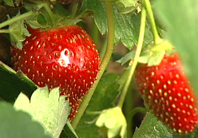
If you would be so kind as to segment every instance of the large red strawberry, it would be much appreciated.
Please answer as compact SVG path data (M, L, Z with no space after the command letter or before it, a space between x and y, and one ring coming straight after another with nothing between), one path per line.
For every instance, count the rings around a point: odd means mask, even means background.
M70 102L72 108L71 113L69 117L70 119L74 117L79 105L80 100L87 92L89 90L96 79L99 68L100 59L94 43L90 36L80 27L76 25L66 26L59 28L52 29L43 31L40 29L35 30L30 28L29 30L31 35L23 42L24 46L22 50L12 47L13 55L13 59L14 65L16 70L20 70L24 73L33 81L40 87L48 85L50 89L56 87L60 86L61 95L66 95Z
M137 68L135 75L137 85L145 101L151 110L153 111L157 118L169 126L173 131L181 134L185 134L193 131L198 121L197 115L196 100L194 93L185 74L182 66L180 62L180 59L177 53L173 53L172 55L165 54L160 64L153 66L148 66L148 64L140 64Z

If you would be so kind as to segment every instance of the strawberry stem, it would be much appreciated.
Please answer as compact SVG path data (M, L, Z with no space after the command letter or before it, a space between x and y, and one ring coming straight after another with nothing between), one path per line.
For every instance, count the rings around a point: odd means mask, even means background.
M133 75L137 64L138 63L138 59L140 55L142 48L144 37L145 32L146 18L146 11L144 7L142 10L141 17L141 19L140 32L138 41L137 50L135 54L135 55L134 59L133 64L130 69L129 76L128 74L128 79L127 79L123 89L123 92L121 94L120 99L117 106L121 108L122 108L123 104L124 103L128 88L129 88L132 78Z
M37 10L35 11L30 11L26 13L22 14L18 16L16 16L8 20L1 23L0 24L0 29L7 26L12 24L18 21L23 20L27 18L35 15L39 13L37 12L42 8L44 7L48 13L50 17L50 18L52 21L53 24L53 14L51 10L47 4L39 4L41 5L37 5L39 6L35 8Z
M43 6L48 14L49 16L49 21L51 26L49 27L53 27L55 24L55 20L54 22L55 18L54 20L54 15L52 11L47 3L44 3L40 5Z
M106 38L102 44L102 48L100 49L100 53L99 54L101 59L103 60L106 50L107 44L107 40Z
M149 0L144 0L144 5L149 16L151 25L152 31L154 38L154 43L157 44L158 44L162 41L158 33L155 22L154 16L151 5Z
M81 103L78 111L75 118L72 120L71 124L75 130L88 105L100 80L103 74L106 69L109 62L111 58L112 52L113 54L114 42L115 33L114 20L113 7L112 2L108 1L105 2L107 12L108 24L108 39L106 52L103 60L102 61L100 68L101 69L99 73L98 74L97 78L98 78L95 82L92 88L90 89L88 94L84 96L83 101Z
M96 22L93 22L92 27L92 38L94 41L96 45L99 46L99 41L100 43L99 38L99 32L97 27L95 23ZM99 47L97 47L97 48L98 48Z
M127 128L127 137L130 138L132 137L132 131L131 130L133 126L131 125L133 124L132 121L133 118L136 113L139 113L146 114L147 110L146 109L141 107L138 107L134 109L129 113L127 120L127 125L128 123Z
M35 15L35 12L31 11L28 12L23 14L19 16L16 16L6 21L1 23L0 26L0 28L2 28L9 25L14 23L20 20L22 20L31 16Z
M9 33L11 32L7 29L2 29L1 31L0 29L0 33Z

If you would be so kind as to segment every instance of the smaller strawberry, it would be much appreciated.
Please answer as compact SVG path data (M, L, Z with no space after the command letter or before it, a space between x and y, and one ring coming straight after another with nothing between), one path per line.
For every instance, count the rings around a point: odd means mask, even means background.
M89 90L96 79L99 68L100 58L96 46L90 36L80 27L76 25L71 25L69 26L64 26L42 31L41 29L37 29L27 28L32 36L25 38L27 39L23 42L24 46L22 50L12 47L13 60L14 64L16 70L20 70L30 78L34 82L41 87L48 85L50 89L57 87L60 87L61 95L66 95L70 102L71 108L72 106L71 113L68 119L72 119L75 115L79 106L81 99Z
M154 113L157 118L169 126L173 131L181 134L185 134L193 131L198 122L197 110L196 105L196 99L193 90L190 85L187 77L184 72L183 68L180 61L179 55L176 52L170 55L165 53L159 65L148 66L148 64L142 64L138 65L135 73L135 77L137 85L145 101L148 106Z

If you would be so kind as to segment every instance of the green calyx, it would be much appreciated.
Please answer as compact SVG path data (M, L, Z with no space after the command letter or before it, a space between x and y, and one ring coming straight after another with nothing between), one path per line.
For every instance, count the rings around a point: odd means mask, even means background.
M162 39L161 40L158 44L156 44L152 41L142 52L140 57L139 58L139 63L148 64L148 66L152 66L159 65L165 54L170 55L175 52L174 48L170 42L166 40Z
M144 48L138 61L141 63L146 64L149 66L153 66L158 65L160 64L165 54L169 55L173 53L174 51L175 53L174 48L171 43L167 40L161 38L158 33L157 29L153 12L151 4L149 0L143 0L143 5L144 5L149 17L150 22L154 39L145 49Z
M78 4L75 5L74 4L71 15L67 10L68 9L63 8L62 5L57 4L51 5L50 5L46 3L42 3L41 6L44 8L40 9L40 10L38 15L26 21L28 25L29 25L33 28L39 28L48 29L55 28L67 25L74 25L81 21L81 19L80 19L82 15L77 15L78 8ZM34 7L37 6L36 4Z
M34 1L30 2L24 2L22 6L23 6L26 11L25 13L21 14L20 9L19 10L17 15L11 18L9 18L5 21L1 23L0 24L0 33L9 33L11 40L13 46L14 44L17 48L22 49L23 45L22 42L30 35L28 31L27 26L29 26L32 28L36 29L41 28L41 31L50 29L57 28L68 25L74 25L81 21L82 20L81 18L88 16L93 13L89 11L79 12L79 8L78 4L74 5L72 8L72 10L70 14L67 9L61 5L61 4L49 2Z

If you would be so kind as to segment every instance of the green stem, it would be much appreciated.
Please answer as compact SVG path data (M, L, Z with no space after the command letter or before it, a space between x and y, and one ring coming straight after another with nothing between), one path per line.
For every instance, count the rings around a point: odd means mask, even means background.
M100 42L99 39L99 32L97 27L95 23L96 22L93 22L92 29L92 38L98 47L100 45L99 42Z
M55 18L54 20L54 15L51 9L48 4L44 3L42 4L41 4L45 9L47 12L49 16L49 19L51 27L54 26Z
M105 38L103 43L102 44L102 48L100 49L100 53L99 54L101 55L99 55L102 61L103 59L106 51L107 43L107 38Z
M132 136L132 128L133 126L132 127L132 123L133 125L132 120L135 114L139 112L140 113L144 114L148 111L146 109L141 107L136 107L138 108L133 109L130 113L127 119L127 125L128 123L127 128L127 138L131 138Z
M154 43L157 44L161 42L161 39L158 33L155 22L154 16L151 5L149 0L144 0L144 4L146 5L144 5L149 16L151 25L154 38Z
M4 22L3 21L0 25L0 28L2 28L9 25L14 23L20 20L22 20L29 17L34 15L35 13L33 11L29 11L29 12L23 14L19 16L16 16Z
M0 29L0 33L9 33L11 32L7 29L2 29L1 31Z
M2 28L6 26L10 25L18 21L23 20L26 18L33 16L36 14L38 14L38 12L34 11L30 11L28 12L18 16L16 16L8 20L1 23L0 24L0 28ZM51 19L53 18L53 16L52 18L53 14L51 10L48 6L49 5L44 4L40 4L39 6L38 4L37 11L38 11L42 8L44 7L48 13Z
M89 92L84 98L77 113L75 118L72 120L71 124L75 130L77 126L89 103L100 80L111 58L112 52L113 54L114 41L115 33L114 22L114 18L112 2L105 2L107 11L108 25L108 36L107 49L103 60L101 64L100 69L101 69L97 76L98 78L95 82L93 86L89 91Z
M130 70L128 69L126 69L122 74L119 79L117 83L118 83L120 87L119 86L119 91L121 91L123 87L124 86L126 81L128 78Z
M128 89L132 79L132 77L134 73L136 66L138 62L138 59L140 55L142 48L145 31L146 19L146 12L144 8L142 9L141 18L140 32L139 36L137 48L134 59L133 64L130 69L129 75L127 80L124 86L123 90L121 94L120 99L117 106L121 108L122 108L127 92Z
M139 112L143 114L145 114L147 111L148 110L142 107L136 107L138 108L134 108L130 113L129 118L131 118L132 119L135 114Z

